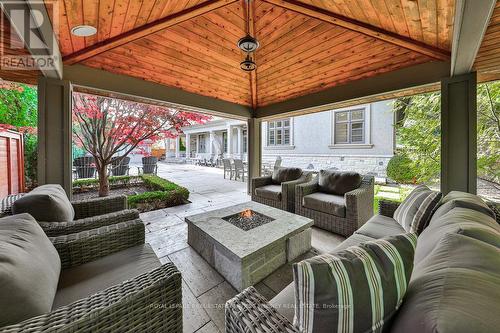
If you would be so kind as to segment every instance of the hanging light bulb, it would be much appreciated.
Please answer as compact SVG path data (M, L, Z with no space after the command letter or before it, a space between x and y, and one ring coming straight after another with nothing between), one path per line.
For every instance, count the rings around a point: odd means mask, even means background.
M257 66L256 65L254 61L252 59L249 53L248 53L245 59L245 60L240 63L240 68L245 71L249 72L255 70Z

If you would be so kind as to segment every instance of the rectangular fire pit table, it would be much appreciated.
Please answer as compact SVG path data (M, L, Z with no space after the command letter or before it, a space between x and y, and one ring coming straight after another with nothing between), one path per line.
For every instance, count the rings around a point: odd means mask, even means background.
M239 291L256 284L285 263L308 251L311 247L311 228L314 220L255 202L248 202L199 214L188 216L184 219L188 225L188 243L213 267L223 276ZM245 217L252 217L246 221Z

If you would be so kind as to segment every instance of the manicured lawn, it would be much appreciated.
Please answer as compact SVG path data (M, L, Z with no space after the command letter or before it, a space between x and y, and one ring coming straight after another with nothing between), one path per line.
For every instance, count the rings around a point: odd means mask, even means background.
M413 188L413 186L405 185L396 185L392 186L382 185L375 185L374 192L374 213L378 215L379 207L379 201L382 199L399 202L403 201Z

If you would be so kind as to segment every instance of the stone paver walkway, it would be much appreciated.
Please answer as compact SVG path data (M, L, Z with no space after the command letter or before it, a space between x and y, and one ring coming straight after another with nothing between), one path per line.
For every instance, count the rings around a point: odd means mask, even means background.
M146 240L153 248L159 257L162 263L173 262L182 273L183 283L183 320L184 332L189 333L195 332L202 333L224 332L224 305L226 301L236 295L237 291L199 255L187 244L187 226L184 220L185 216L232 205L250 200L247 191L247 184L240 181L224 180L222 169L187 165L164 164L160 162L157 175L190 189L190 199L191 203L184 205L143 213L141 217L146 225ZM290 263L283 266L255 286L263 295L269 299L273 297L292 281L292 267ZM318 229L313 228L313 235L312 244L314 249L302 257L311 256L319 252L325 252L333 250L344 238L340 236Z

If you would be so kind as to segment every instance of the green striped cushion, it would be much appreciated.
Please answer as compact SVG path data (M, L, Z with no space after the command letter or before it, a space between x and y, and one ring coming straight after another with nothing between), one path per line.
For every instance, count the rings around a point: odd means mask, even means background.
M330 254L325 254L308 259L295 264L293 268L295 289L295 316L294 323L301 332L309 333L336 332L340 333L349 332L381 332L384 325L396 311L400 305L404 296L413 266L413 257L417 239L416 234L408 233L368 242Z
M421 185L416 187L398 207L394 213L393 218L408 232L420 234L427 226L433 213L437 207L440 201L442 196L441 192L432 191L426 185Z

